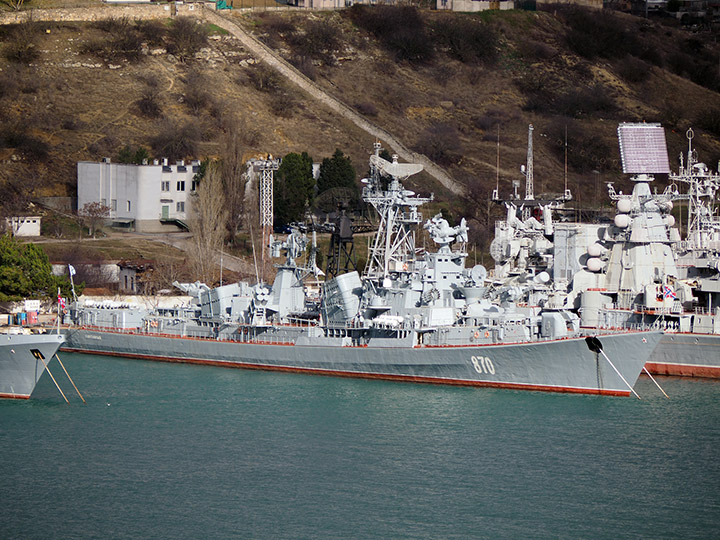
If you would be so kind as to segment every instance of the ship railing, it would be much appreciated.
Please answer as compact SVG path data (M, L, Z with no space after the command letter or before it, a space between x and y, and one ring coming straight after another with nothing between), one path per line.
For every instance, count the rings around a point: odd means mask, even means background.
M638 313L646 313L654 315L677 315L682 313L682 309L679 303L675 303L670 307L660 306L662 307L651 307L644 305L639 304L635 306L634 310Z
M692 313L694 314L701 315L712 315L715 313L706 307L698 306L696 306L693 311Z
M167 333L158 328L145 329L141 327L135 328L115 328L106 326L88 325L83 325L82 328L86 330L108 332L132 335L141 335L176 338L186 338L199 340L244 343L294 345L294 339L284 336L248 336L244 338L237 334L222 334L214 336L194 331L186 331L183 333Z

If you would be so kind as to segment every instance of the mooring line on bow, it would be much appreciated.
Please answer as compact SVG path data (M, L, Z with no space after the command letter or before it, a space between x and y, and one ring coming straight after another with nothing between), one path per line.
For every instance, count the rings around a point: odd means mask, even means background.
M43 358L41 354L40 355L36 355L36 357L40 359L45 367L48 373L55 384L55 385L66 402L66 403L70 403L69 402L67 398L60 387L55 378L52 374L49 369L48 363L46 363L44 358Z
M57 354L55 354L55 358L57 359L65 373L67 377L68 378L75 389L77 393L83 402L83 403L87 403L86 402L84 398L75 384L73 380L70 376L67 370Z
M650 378L660 390L663 394L665 397L669 399L669 397L662 388L656 380L650 373L645 366L643 366L643 370Z
M613 369L626 385L633 394L639 399L641 399L639 395L635 391L625 378L616 367L614 364L604 352L602 344L599 339L595 336L587 336L585 339L587 345L590 351L601 354L608 362Z

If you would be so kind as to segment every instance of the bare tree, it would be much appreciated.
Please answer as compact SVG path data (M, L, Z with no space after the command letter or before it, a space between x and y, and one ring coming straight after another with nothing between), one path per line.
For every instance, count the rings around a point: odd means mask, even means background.
M25 0L5 0L3 3L7 5L13 9L17 11L21 10L25 2Z
M197 279L209 283L215 283L217 267L215 263L216 255L221 248L225 234L228 220L228 212L223 188L221 166L216 162L210 162L208 166L205 175L192 198L190 209L189 227L193 234L193 247L191 264L194 268Z
M226 133L225 143L221 156L221 169L223 189L225 193L228 216L227 227L232 242L242 226L242 216L244 212L245 164L243 158L243 146L241 140L242 136L234 124Z
M80 217L89 229L89 233L94 239L96 231L103 222L110 214L110 208L107 206L99 202L90 202L83 205L79 212Z
M183 282L194 280L196 278L190 274L186 260L172 258L167 256L161 256L156 259L150 272L146 272L143 278L146 283L146 287L156 293L165 290L173 290L172 283L176 281Z

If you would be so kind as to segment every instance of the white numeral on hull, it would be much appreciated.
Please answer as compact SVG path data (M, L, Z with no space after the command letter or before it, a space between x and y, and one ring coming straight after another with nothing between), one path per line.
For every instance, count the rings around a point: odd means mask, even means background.
M472 364L476 372L480 374L495 374L495 368L490 358L482 356L472 356L471 359Z

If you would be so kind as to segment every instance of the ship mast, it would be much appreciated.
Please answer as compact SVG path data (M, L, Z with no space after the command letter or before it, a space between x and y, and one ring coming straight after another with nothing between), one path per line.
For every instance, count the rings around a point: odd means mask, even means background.
M528 138L527 161L526 166L523 172L526 176L525 205L522 212L522 216L523 222L531 217L531 207L527 203L534 200L534 189L533 166L533 131L534 129L532 124L530 124L528 130Z
M423 170L423 166L419 164L399 164L395 154L391 163L379 156L381 145L375 142L374 153L370 158L370 177L361 181L366 185L363 189L363 200L373 206L379 215L380 221L375 239L370 251L364 274L369 279L385 279L392 273L400 272L409 270L415 258L415 229L422 221L422 216L417 207L433 199L416 197L413 191L404 189L400 181ZM383 179L387 178L387 189L383 189Z
M712 173L704 163L698 162L697 153L692 146L694 135L693 129L688 129L686 135L688 142L688 148L686 160L680 154L680 167L677 175L671 173L669 177L671 181L678 181L688 184L688 194L677 198L686 198L688 202L688 227L686 237L689 249L698 249L707 248L710 240L717 240L720 235L720 219L717 215L717 208L715 204L715 196L720 190L720 173Z

